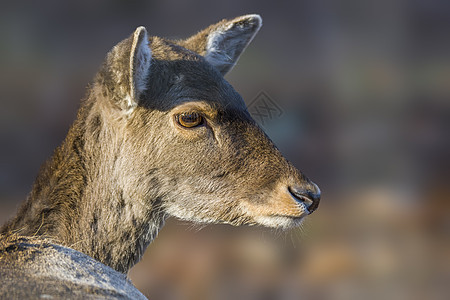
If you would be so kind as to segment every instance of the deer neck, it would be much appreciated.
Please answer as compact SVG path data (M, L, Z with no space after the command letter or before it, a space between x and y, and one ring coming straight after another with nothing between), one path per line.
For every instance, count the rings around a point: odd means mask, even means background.
M126 186L126 178L121 178L117 164L120 141L115 139L115 143L96 141L88 123L97 117L89 117L79 120L83 113L81 109L78 119L72 127L62 145L56 149L54 155L41 169L26 203L22 207L16 217L2 229L2 233L15 232L22 235L40 236L53 239L55 242L82 252L119 271L126 273L141 257L145 249L163 225L165 216L158 212L159 202L157 194L153 195L152 201L143 198L149 196L138 191L130 194L130 187ZM101 138L99 128L97 138ZM106 144L111 149L104 149Z

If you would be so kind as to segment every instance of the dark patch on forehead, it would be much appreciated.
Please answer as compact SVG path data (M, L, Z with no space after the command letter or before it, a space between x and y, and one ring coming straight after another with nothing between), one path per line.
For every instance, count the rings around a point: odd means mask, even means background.
M213 102L224 107L229 106L245 110L245 104L239 95L215 68L211 65L201 56L189 50L163 39L155 37L150 40L152 51L152 60L148 86L147 91L142 100L142 104L150 108L164 111L169 110L179 104L190 100L195 101L202 101Z

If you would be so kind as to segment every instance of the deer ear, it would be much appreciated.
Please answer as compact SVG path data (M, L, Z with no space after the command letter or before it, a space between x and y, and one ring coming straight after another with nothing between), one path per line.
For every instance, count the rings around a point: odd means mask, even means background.
M255 14L238 17L232 20L224 20L216 24L211 26L186 40L179 42L180 45L197 53L205 57L208 62L214 66L224 75L235 65L238 59L247 46L252 40L262 25L262 18L258 15Z
M130 112L136 107L141 96L145 91L147 87L152 55L148 43L148 38L146 28L141 26L137 28L133 34L128 38L116 45L108 54L106 62L106 69L103 73L103 84L107 91L109 96L120 109Z
M146 89L147 85L147 81L150 69L151 57L151 51L148 44L148 38L146 28L142 26L136 29L133 35L133 41L130 54L130 64L129 68L130 76L130 95L136 100L138 100L140 96Z

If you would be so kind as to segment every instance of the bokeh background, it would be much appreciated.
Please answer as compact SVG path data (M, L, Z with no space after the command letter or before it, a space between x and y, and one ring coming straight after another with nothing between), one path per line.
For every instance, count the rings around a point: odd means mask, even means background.
M75 116L79 102L107 51L141 24L146 26L150 34L176 38L187 37L214 22L248 13L260 13L265 25L227 78L249 104L262 90L284 110L283 116L271 119L264 127L286 157L321 187L323 197L319 208L300 229L284 232L276 232L262 228L235 228L228 226L208 226L202 229L171 219L149 248L143 260L131 270L130 275L137 287L151 299L449 299L450 293L450 2L433 0L399 1L388 0L216 1L197 0L139 1L100 0L54 1L1 1L0 3L0 223L6 221L25 198L41 164L62 140Z

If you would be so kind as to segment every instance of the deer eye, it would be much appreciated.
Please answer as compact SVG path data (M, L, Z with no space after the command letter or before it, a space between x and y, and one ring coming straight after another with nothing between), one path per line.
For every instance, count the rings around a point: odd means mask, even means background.
M195 127L200 125L203 124L203 117L199 114L195 112L187 112L189 113L184 113L180 114L176 117L177 123L184 127L189 128Z

